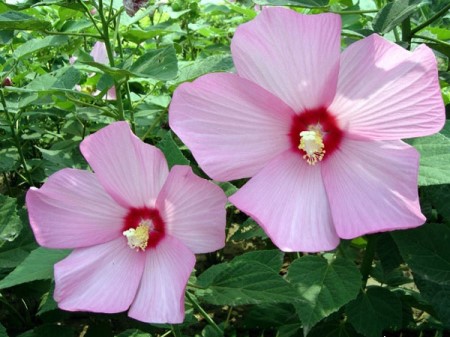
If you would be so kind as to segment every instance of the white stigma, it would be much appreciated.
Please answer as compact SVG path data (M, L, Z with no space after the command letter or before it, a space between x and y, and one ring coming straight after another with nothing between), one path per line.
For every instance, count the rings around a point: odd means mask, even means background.
M315 165L319 161L323 159L325 153L323 140L321 132L318 130L309 130L300 132L300 145L297 147L307 153L302 157L307 160L308 164Z

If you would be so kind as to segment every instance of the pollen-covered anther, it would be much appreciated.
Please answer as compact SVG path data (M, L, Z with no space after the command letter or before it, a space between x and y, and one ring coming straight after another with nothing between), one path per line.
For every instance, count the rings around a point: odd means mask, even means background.
M131 228L123 232L123 235L127 238L128 242L128 246L133 249L145 251L148 244L149 234L152 228L152 223L148 220L142 220L136 228Z
M325 153L323 140L322 133L318 130L309 130L300 132L300 145L297 147L305 152L305 155L302 157L311 165L315 165L319 161L323 159Z

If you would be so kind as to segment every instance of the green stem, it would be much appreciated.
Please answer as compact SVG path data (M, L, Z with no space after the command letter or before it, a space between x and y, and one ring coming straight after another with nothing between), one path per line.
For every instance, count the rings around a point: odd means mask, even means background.
M28 169L27 165L22 149L19 135L17 134L15 129L13 120L8 110L5 98L3 92L3 90L0 90L0 99L4 109L4 112L6 116L16 148L17 148L22 165L26 175L26 179L25 179L30 186L33 186L33 180L31 175Z
M432 17L421 24L417 26L413 29L411 31L411 35L413 35L429 25L438 19L442 16L446 14L446 13L450 8L450 3L446 4L441 10L434 15Z
M404 20L401 25L402 35L402 41L406 43L407 43L407 48L409 51L411 44L411 39L412 35L411 30L411 23L409 18L408 18Z
M374 234L375 235L371 235L367 236L367 243L364 256L361 264L360 271L362 275L362 283L363 289L365 289L368 281L369 275L372 269L372 263L375 255L377 240L378 240L378 236Z
M182 335L179 325L172 324L171 327L172 332L173 336L178 337L182 337Z
M435 39L427 36L417 35L415 35L414 38L418 38L432 42L438 43L446 46L450 48L450 43L440 40Z
M86 13L89 17L94 26L99 33L102 37L103 39L103 35L102 32L98 26L96 21L91 14L89 9L86 5L83 0L79 0L78 2L82 5Z
M98 12L102 25L104 41L109 61L111 67L115 67L115 62L113 50L109 34L109 26L104 14L103 7L103 0L98 0ZM116 103L118 111L118 120L125 120L125 117L123 103L121 95L121 84L116 80L114 80L114 85L116 89Z
M186 296L189 301L190 301L192 305L204 318L215 330L221 334L223 334L223 332L221 328L216 324L208 314L199 304L193 296L188 292L186 292Z

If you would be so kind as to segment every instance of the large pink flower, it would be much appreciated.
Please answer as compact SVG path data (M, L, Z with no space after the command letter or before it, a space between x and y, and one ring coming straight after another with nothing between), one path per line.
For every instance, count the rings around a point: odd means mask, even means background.
M86 138L81 144L81 151L95 172L72 169L64 169L49 177L47 182L39 189L33 188L28 191L26 199L31 225L39 245L51 248L76 248L68 257L55 265L55 298L60 308L71 311L88 311L114 313L129 310L128 315L141 321L157 323L178 323L184 320L184 290L195 263L195 253L211 252L223 247L225 239L225 208L226 198L222 190L214 184L196 176L188 166L175 166L169 171L163 154L156 148L144 143L134 136L125 122L117 122Z
M170 108L170 126L190 149L201 167L214 179L222 181L251 177L247 183L230 198L231 202L258 222L278 247L285 251L321 251L336 248L340 238L350 239L368 233L414 227L423 224L425 219L420 210L417 192L418 152L399 139L427 135L437 132L444 124L444 108L439 88L435 58L431 50L423 45L410 52L374 34L349 46L344 52L340 52L341 17L333 14L303 15L284 8L267 8L253 20L237 28L231 47L237 74L223 73L209 74L176 88Z

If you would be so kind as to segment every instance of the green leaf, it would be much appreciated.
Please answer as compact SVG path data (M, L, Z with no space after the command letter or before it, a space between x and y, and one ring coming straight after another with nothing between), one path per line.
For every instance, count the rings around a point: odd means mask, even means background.
M450 184L450 137L445 134L446 130L442 130L441 132L431 136L409 140L408 143L412 145L420 152L419 185L421 186L445 184ZM450 122L447 121L445 129L450 128Z
M172 79L176 76L178 71L176 51L172 45L164 48L149 51L140 57L133 63L129 69L135 75L142 77L149 77L161 80L168 80Z
M0 337L8 337L8 335L5 327L0 323Z
M343 320L340 314L337 313L332 315L316 325L310 332L307 337L364 337L356 332L352 325L347 320Z
M235 240L238 241L243 240L247 240L252 238L259 237L264 239L268 238L264 231L253 219L249 218L243 223L243 224L239 226L236 232L232 235L231 240Z
M9 148L5 148L0 150L0 172L6 172L14 170L18 165L19 158L20 158L16 147L10 147Z
M374 31L384 34L392 30L396 26L402 22L412 14L413 14L422 0L398 0L391 2L387 3L377 14L374 19L373 24Z
M8 275L0 281L0 289L2 289L37 280L53 279L53 265L67 256L71 252L67 250L56 250L39 247L35 250L18 266Z
M241 261L251 264L251 263L256 262L263 264L271 268L274 272L279 273L281 269L283 263L284 253L279 250L262 250L245 253L245 254L238 256L233 260L234 262Z
M273 269L274 265L273 258L267 259L267 256L249 255L245 254L227 263L217 264L208 269L198 277L197 282L198 286L205 289L198 292L197 296L202 296L204 300L212 304L219 305L234 305L272 303L291 303L296 302L297 295L295 289ZM270 265L259 262L264 261Z
M439 214L449 221L450 221L450 184L443 185L439 185L429 186L423 193L428 196L433 206Z
M139 330L135 329L128 329L117 335L115 336L118 337L151 337L151 335L149 333L143 332Z
M0 30L42 30L47 28L51 26L50 22L39 20L32 16L25 14L21 12L12 11L8 11L0 14Z
M206 58L190 62L186 62L179 65L179 73L177 77L171 84L177 84L188 81L191 81L200 76L208 73L217 72L229 72L234 69L233 61L230 55L213 55Z
M0 195L0 246L4 244L7 241L13 241L19 234L21 230L22 226L21 221L18 215L17 210L17 204L16 199L4 195Z
M37 77L26 86L27 89L39 91L43 90L56 89L72 89L81 79L81 75L80 71L73 67L69 66L57 70L53 72L42 75Z
M37 327L33 330L28 331L16 337L75 337L75 333L71 327L53 323L54 324L45 324Z
M29 226L25 226L22 230L19 236L13 241L9 242L5 242L0 248L0 266L3 268L15 268L29 255L32 250L36 248L36 244L34 238L34 236ZM19 214L22 223L26 223L27 218L27 214L25 210L21 210Z
M297 310L304 327L305 335L318 322L337 310L356 297L361 286L361 276L357 268L352 261L339 257L328 260L319 256L308 255L300 258L294 261L289 268L287 278L296 288L301 300L300 304L296 305Z
M247 328L253 328L262 329L278 327L288 324L300 324L296 311L292 304L282 304L278 303L276 304L267 304L255 305L251 307L243 313L242 325Z
M168 163L170 169L173 165L190 165L190 161L186 158L178 147L174 140L172 136L172 132L168 131L164 137L158 142L157 146L164 154Z
M316 8L327 7L329 3L329 0L253 0L254 3L259 5L282 6L293 6L309 8Z
M403 258L413 272L417 287L421 290L422 297L431 304L439 316L443 324L450 328L450 250L448 249L450 240L450 228L442 224L427 224L416 229L404 231L398 231L391 233L397 244Z
M357 298L346 306L346 311L348 319L355 329L360 333L368 337L380 337L383 329L390 328L400 328L402 321L402 305L400 299L388 290L388 289L380 287L369 287L365 292L361 292Z
M23 58L30 55L30 54L38 51L44 49L51 47L60 47L66 44L69 40L67 36L48 36L40 40L36 38L28 41L18 47L13 53L13 57L17 59Z

